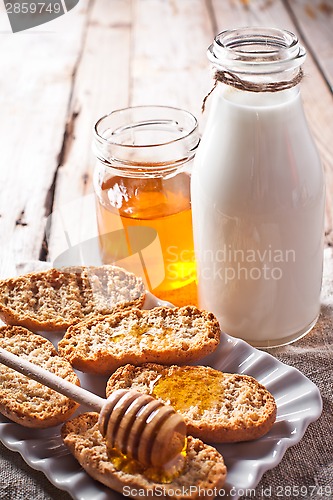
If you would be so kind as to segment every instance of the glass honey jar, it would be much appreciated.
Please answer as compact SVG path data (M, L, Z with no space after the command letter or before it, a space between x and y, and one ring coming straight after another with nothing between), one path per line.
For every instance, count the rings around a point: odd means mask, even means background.
M190 175L192 163L199 141L197 120L192 114L184 110L163 106L139 106L114 111L98 120L95 125L93 147L97 160L94 173L94 184L101 259L105 263L118 265L142 277L148 289L162 300L168 300L176 305L188 303L196 303L196 275L193 245L190 191Z

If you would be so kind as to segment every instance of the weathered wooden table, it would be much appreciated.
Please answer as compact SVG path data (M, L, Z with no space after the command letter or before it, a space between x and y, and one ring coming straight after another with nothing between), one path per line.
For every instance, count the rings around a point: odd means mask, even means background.
M0 98L1 104L0 127L0 269L2 276L12 273L9 264L39 259L52 261L59 250L59 243L50 230L50 238L46 238L45 221L52 212L67 206L69 214L73 202L83 226L89 223L89 214L80 211L78 200L93 190L91 180L94 161L91 150L92 128L97 118L116 108L142 104L162 104L181 107L194 113L204 127L201 109L202 99L213 84L205 51L216 33L226 28L248 25L267 25L288 29L298 34L308 53L302 89L305 111L324 164L327 185L326 244L333 245L333 0L80 0L79 5L69 13L50 23L28 31L15 34L11 33L2 3L0 3ZM65 498L64 494L44 482L39 475L35 474L39 498ZM13 468L12 473L0 471L3 483L16 481L17 470ZM2 449L9 463L18 459ZM0 489L0 498L19 499L13 493L3 496ZM24 469L23 462L19 462L18 468Z

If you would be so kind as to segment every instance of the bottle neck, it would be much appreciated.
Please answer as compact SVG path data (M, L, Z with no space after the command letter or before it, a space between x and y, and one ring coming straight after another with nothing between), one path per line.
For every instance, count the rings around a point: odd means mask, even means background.
M208 58L213 63L215 84L228 99L249 106L271 106L289 101L296 98L299 93L298 85L301 81L303 74L301 67L305 58L305 50L299 43L297 37L289 31L272 28L254 27L246 27L237 29L223 31L216 36L213 43L208 50Z
M243 106L265 107L270 106L278 106L294 100L298 98L300 94L300 86L298 85L288 89L272 92L256 92L241 90L219 82L215 91L217 96L226 100L236 105Z
M288 31L274 28L254 27L246 27L237 29L223 31L216 36L213 43L208 50L208 58L218 70L225 71L239 75L244 79L257 82L266 80L271 81L277 81L282 73L288 81L291 74L299 69L303 63L306 55L304 48L300 45L296 36L292 33Z

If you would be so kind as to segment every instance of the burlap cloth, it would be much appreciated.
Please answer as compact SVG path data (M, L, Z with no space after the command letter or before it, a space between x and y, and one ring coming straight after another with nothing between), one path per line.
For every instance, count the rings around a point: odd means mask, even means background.
M325 251L325 259L321 314L317 324L309 335L289 346L268 351L281 361L298 369L317 385L321 392L323 400L323 412L319 420L309 426L303 438L300 443L288 449L281 463L276 467L265 474L256 489L255 494L251 493L242 497L242 500L269 498L275 500L285 500L289 498L321 500L333 500L333 392L332 388L333 358L333 249L328 247ZM18 453L13 453L0 444L0 499L11 500L70 500L69 495L50 484L43 474L30 468L23 460Z

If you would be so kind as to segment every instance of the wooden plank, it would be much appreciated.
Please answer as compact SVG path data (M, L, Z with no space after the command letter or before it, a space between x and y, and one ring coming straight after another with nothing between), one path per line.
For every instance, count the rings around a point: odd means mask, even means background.
M326 228L327 242L333 241L333 147L332 132L333 114L332 95L315 62L309 51L304 67L305 75L301 85L305 112L324 165L326 176L327 192L326 215ZM239 26L271 26L286 29L296 33L307 49L306 44L281 0L272 1L268 0L234 0L227 2L221 2L217 0L212 0L218 31ZM320 31L321 21L315 29Z
M305 0L285 0L285 3L302 38L305 42L308 49L331 90L333 92L333 3L329 1L317 0L313 0L311 3ZM333 245L333 155L326 163L327 202L326 232L326 242ZM322 139L320 129L318 138L317 136L317 141L324 142L320 147L321 151L326 150L326 144L332 144L333 133L331 132L332 126L326 120L321 129L326 126L326 134ZM313 85L314 94L316 101L321 100L321 93L317 91Z
M76 10L52 22L47 28L43 27L14 35L8 31L2 31L0 39L0 64L1 68L0 97L1 114L0 129L1 144L0 149L1 161L0 180L1 189L0 200L0 244L0 261L7 256L18 261L38 258L44 234L44 216L47 197L58 163L58 157L62 144L73 71L80 51L81 40L83 36L88 0L82 0ZM2 17L1 28L8 28Z
M206 51L212 40L214 34L212 24L206 3L201 0L164 1L156 0L133 0L133 25L131 101L131 105L154 104L161 104L179 107L188 110L201 119L201 106L202 100L210 87L210 74Z
M285 4L289 10L294 22L306 43L308 48L311 52L314 59L317 63L332 91L333 89L333 3L329 0L313 0L310 2L307 0L285 0Z
M88 30L82 59L78 68L71 106L70 119L70 128L65 147L63 166L59 169L53 210L57 213L49 240L49 257L51 261L69 246L97 235L94 217L94 196L82 196L92 192L91 179L95 161L91 152L92 126L97 118L112 110L130 105L163 104L182 107L198 114L201 106L201 102L210 84L206 49L212 38L211 22L205 3L200 0L186 0L181 2L153 0L96 0Z
M62 158L62 164L58 171L56 182L53 209L54 216L48 243L48 259L53 260L70 246L97 234L94 214L94 200L92 194L92 176L95 160L92 151L93 126L97 119L115 109L129 106L129 69L131 34L131 0L95 0L87 28L87 33L81 59L77 68L74 87L68 117L67 129Z

